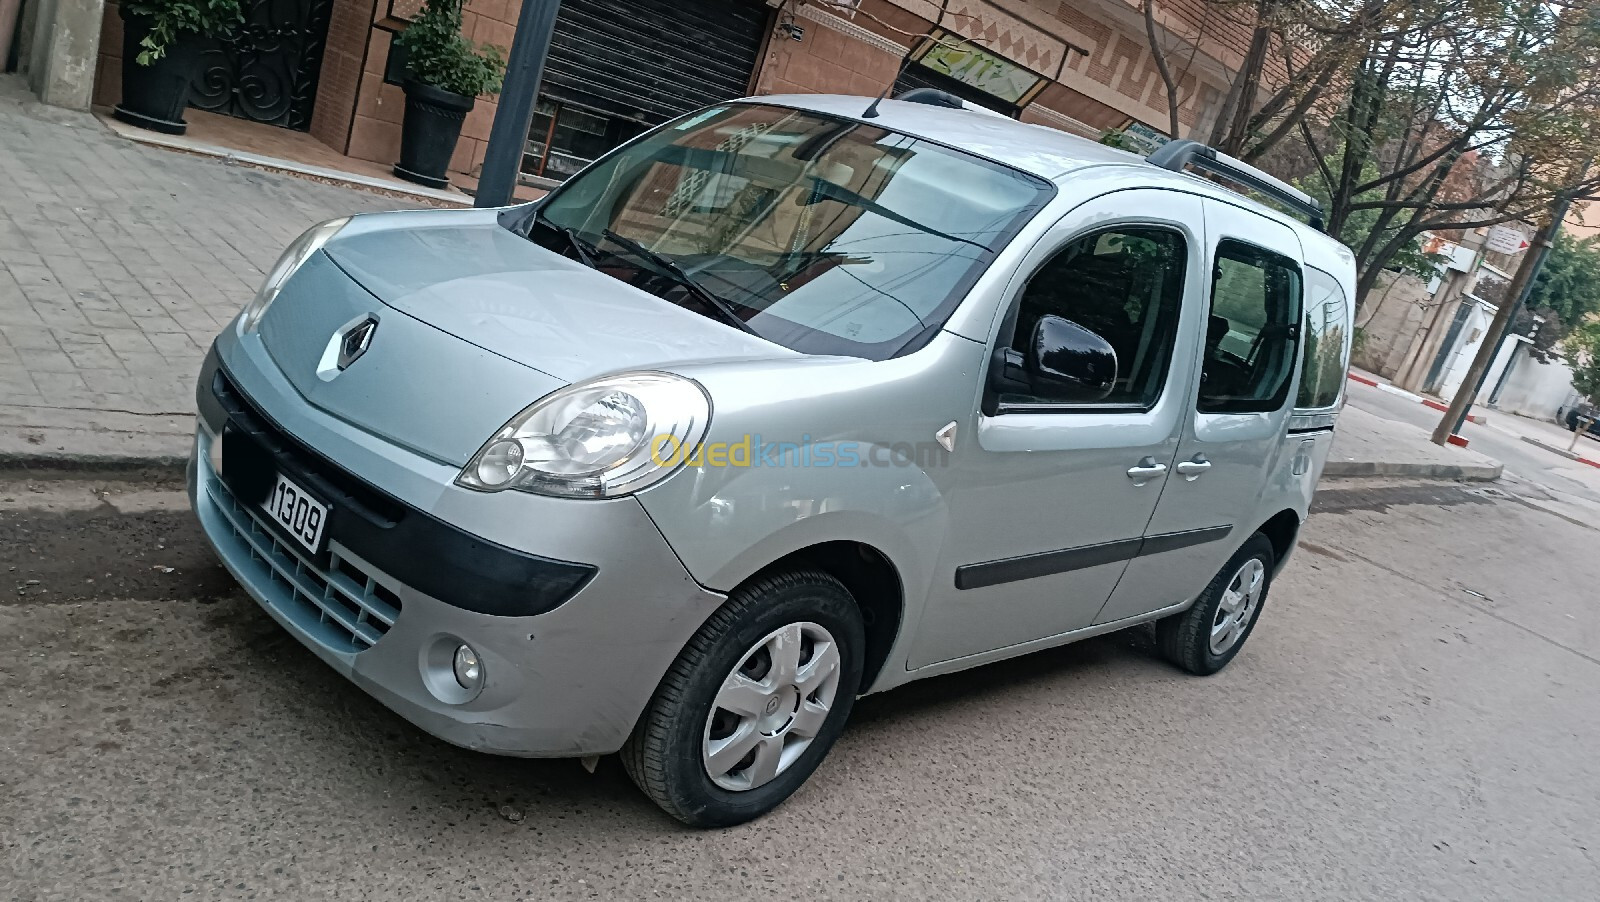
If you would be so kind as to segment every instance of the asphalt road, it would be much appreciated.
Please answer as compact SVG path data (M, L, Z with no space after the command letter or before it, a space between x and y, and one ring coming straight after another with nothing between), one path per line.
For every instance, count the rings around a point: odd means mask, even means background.
M179 495L110 483L0 482L0 610L0 900L357 899L388 900L853 898L858 899L1583 899L1600 883L1600 617L1592 606L1596 511L1521 483L1506 487L1343 481L1325 483L1298 555L1273 589L1260 626L1231 668L1212 678L1185 677L1154 658L1142 633L1116 635L868 698L815 779L776 814L720 833L684 830L637 794L612 759L590 777L575 762L505 760L462 751L424 736L326 668L238 592L204 552Z

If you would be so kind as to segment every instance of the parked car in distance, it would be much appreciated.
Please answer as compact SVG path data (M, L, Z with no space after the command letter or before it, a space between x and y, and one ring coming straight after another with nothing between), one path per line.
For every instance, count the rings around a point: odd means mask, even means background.
M1578 420L1581 415L1590 419L1586 432L1589 437L1600 438L1600 412L1588 405L1579 405L1565 409L1563 418L1567 431L1577 432L1579 428Z
M1213 674L1240 654L1295 543L1333 437L1350 350L1354 258L1335 239L1216 182L1246 187L1315 222L1317 205L1294 188L1191 142L1173 142L1148 160L1044 128L945 105L854 97L788 96L728 102L665 124L602 158L537 203L499 209L360 214L313 227L286 251L257 296L215 340L198 383L199 426L189 476L193 507L222 561L270 615L329 665L423 730L463 747L514 756L589 757L617 752L638 787L675 818L700 827L737 824L773 809L817 769L860 695L1153 621L1161 655L1191 674Z

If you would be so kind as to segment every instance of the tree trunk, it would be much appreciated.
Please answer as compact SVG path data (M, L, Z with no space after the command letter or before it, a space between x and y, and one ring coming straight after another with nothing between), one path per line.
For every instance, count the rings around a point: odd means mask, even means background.
M1143 13L1148 43L1159 74L1166 89L1170 131L1170 136L1174 139L1180 138L1180 105L1179 90L1169 67L1165 51L1159 44L1154 16L1154 0L1143 0Z
M1272 31L1265 22L1268 0L1261 0L1257 7L1257 20L1249 47L1238 76L1239 95L1225 132L1217 146L1221 152L1234 156L1239 156L1250 139L1250 126L1265 64L1266 52L1270 45Z

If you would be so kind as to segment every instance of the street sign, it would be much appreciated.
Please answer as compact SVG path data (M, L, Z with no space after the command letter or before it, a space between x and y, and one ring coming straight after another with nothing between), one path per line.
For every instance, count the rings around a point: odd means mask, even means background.
M1530 245L1527 235L1520 230L1512 226L1504 224L1492 226L1487 237L1486 249L1493 252L1506 255L1517 254L1527 249Z

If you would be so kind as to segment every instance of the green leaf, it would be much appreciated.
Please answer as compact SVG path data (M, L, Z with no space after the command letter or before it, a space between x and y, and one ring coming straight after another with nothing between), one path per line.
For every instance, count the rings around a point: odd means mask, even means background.
M461 8L449 0L428 0L420 16L393 40L404 49L411 76L428 85L469 97L497 93L501 87L505 64L500 48L489 45L476 46L461 35Z

